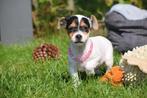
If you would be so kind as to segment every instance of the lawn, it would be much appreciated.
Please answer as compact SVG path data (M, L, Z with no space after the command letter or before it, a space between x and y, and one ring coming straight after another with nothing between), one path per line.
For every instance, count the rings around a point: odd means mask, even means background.
M76 89L73 88L71 81L72 80L68 78L67 65L67 55L68 39L67 35L58 34L42 39L37 39L25 45L18 45L8 46L0 45L0 98L147 98L147 85L134 87L114 87L109 84L105 84L98 81L98 78L89 78L85 80L83 80L81 85ZM61 52L61 56L60 59L56 60L49 60L45 62L44 63L40 62L35 63L32 58L32 53L34 48L41 44L42 43L51 43L59 47ZM114 54L114 64L118 64L120 58L120 54L116 51Z

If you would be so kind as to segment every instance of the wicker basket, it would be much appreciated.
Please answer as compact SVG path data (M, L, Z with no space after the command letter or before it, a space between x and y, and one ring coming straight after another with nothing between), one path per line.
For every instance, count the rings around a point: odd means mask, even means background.
M144 46L135 48L135 49L132 50L134 51L129 51L123 55L121 60L120 63L120 64L124 71L124 76L123 81L125 85L134 85L141 84L142 82L147 80L147 45Z
M121 63L121 67L122 67L124 71L124 75L123 80L124 85L137 85L143 83L146 79L147 81L147 73L145 73L141 70L140 69L138 66L129 64L125 61L127 60L125 60Z

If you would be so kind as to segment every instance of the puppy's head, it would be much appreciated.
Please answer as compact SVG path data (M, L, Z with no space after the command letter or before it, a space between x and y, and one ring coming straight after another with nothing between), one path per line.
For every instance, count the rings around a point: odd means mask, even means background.
M90 30L92 29L97 30L98 28L98 24L97 20L95 16L91 15L91 18L85 17L87 16L79 15L72 15L74 16L63 17L59 20L58 25L58 30L60 27L64 27L66 29L69 36L72 42L76 44L77 45L81 45L86 42L89 37Z

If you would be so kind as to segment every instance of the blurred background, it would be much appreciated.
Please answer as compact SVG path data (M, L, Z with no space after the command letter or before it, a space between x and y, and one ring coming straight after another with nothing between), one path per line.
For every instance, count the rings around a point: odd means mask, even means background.
M99 22L102 29L103 30L104 28L103 20L105 16L105 14L114 4L121 3L126 3L136 5L137 7L147 9L147 0L32 0L32 9L33 27L33 35L38 38L39 37L43 37L47 35L55 34L58 32L57 29L57 22L58 18L65 16L71 15L74 14L82 14L88 16L89 16L92 14L96 16ZM105 33L103 31L101 32Z

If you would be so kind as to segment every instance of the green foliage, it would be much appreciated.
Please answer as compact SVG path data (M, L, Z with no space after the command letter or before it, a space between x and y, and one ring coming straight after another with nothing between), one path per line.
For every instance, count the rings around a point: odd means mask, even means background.
M105 14L114 4L119 3L124 3L133 4L139 7L140 7L144 6L142 5L142 1L140 0L75 0L75 5L77 5L76 9L77 8L76 12L77 11L76 13L78 13L90 16L92 14L93 14L99 19L104 19L102 18L106 15Z
M44 3L50 0L38 0L38 3Z
M66 9L66 0L40 0L33 2L34 4L33 4L34 8L33 12L35 13L35 19L33 20L34 26L35 27L34 34L37 36L46 36L50 31L50 34L52 34L51 32L55 33L57 30L57 19L60 17L65 15L65 13L69 12ZM36 4L38 6L34 6Z
M142 8L143 7L145 8L147 4L146 0L33 0L33 5L37 5L34 8L33 12L37 14L33 15L37 18L35 19L34 20L34 24L35 30L34 34L38 36L45 36L48 34L52 34L56 32L57 32L57 21L59 17L68 16L68 15L77 14L81 14L89 16L93 14L94 15L100 20L101 20L105 17L105 13L116 3L126 3L133 4L137 6ZM69 1L73 1L74 8L70 8Z
M139 7L142 7L142 2L144 1L140 0L105 0L105 2L108 6L112 6L113 4L117 2L118 3L126 3L133 4Z
M103 17L105 12L108 11L108 5L107 7L104 1L105 0L75 0L75 2L77 6L77 13L89 16L92 14L96 16L98 19L102 19L102 17Z

